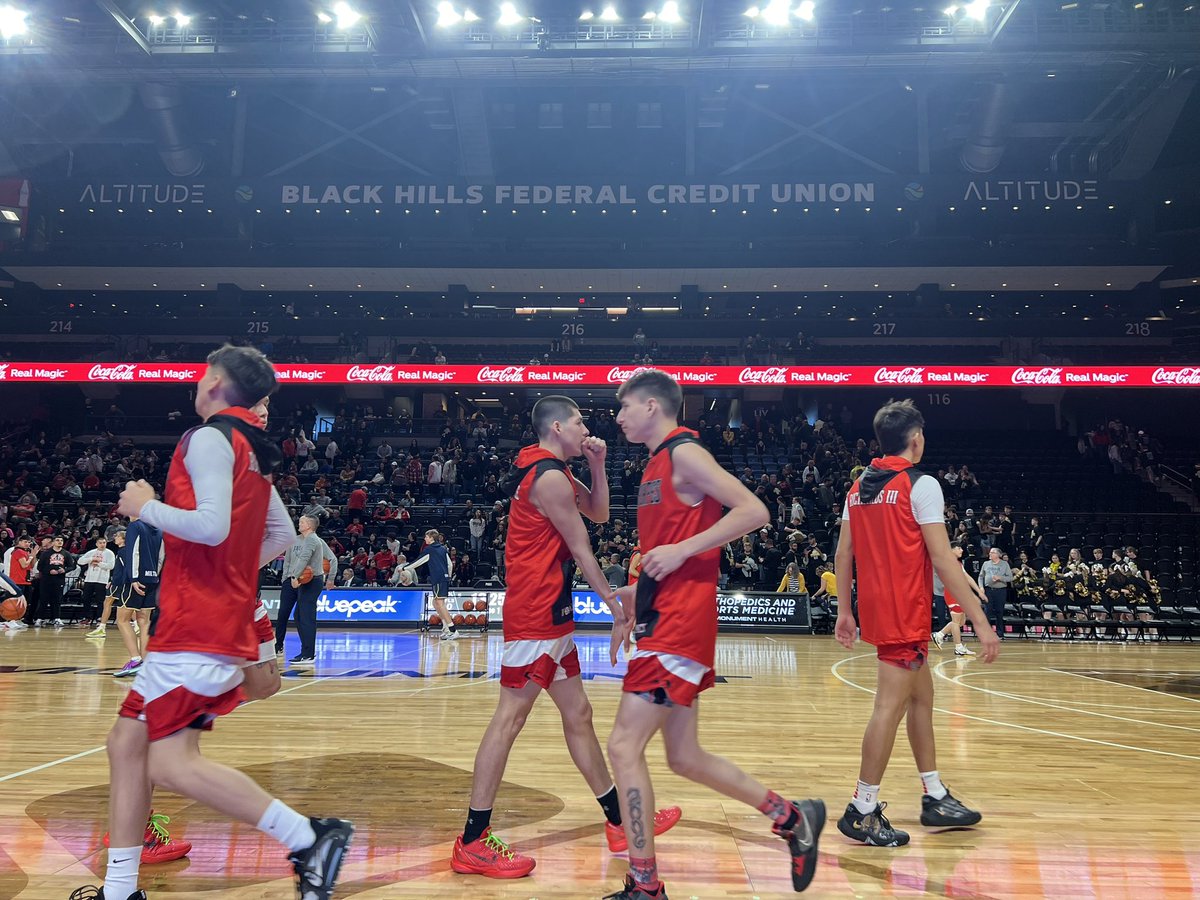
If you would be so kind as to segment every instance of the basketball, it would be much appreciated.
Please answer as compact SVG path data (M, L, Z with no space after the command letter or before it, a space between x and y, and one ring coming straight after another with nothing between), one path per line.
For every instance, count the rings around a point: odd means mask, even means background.
M465 616L465 624L469 626L474 626L476 623L476 616L473 614L469 614Z
M475 609L474 601L467 599L462 602L461 606L463 611L471 611Z
M440 626L441 622L440 616L435 613L430 615L429 620L429 625L435 627Z
M485 613L477 616L477 624L483 626L487 625L488 619L488 615Z
M465 620L463 615L459 614L455 614L453 617L453 622L456 626L463 625Z
M6 621L11 621L19 619L24 615L27 607L26 601L22 598L9 598L0 603L0 618Z

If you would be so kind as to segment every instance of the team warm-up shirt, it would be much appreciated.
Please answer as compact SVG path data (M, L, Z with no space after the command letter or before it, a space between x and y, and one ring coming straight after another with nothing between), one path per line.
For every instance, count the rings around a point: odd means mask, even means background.
M172 456L163 502L152 500L143 507L140 519L163 530L166 556L160 588L160 620L148 648L155 652L197 652L258 660L259 644L254 625L259 567L277 556L296 539L291 519L268 478L261 473L248 439L234 429L227 438L216 426L202 425L186 433ZM235 417L258 429L259 418L242 407L224 409L219 415Z
M444 544L436 542L425 546L423 553L428 557L428 565L431 582L435 582L448 580L450 575L450 565L448 551Z
M142 519L128 523L125 538L125 546L121 549L128 581L144 584L158 584L160 580L160 571L163 560L164 546L162 531Z
M515 464L518 469L533 466L523 478L511 501L505 549L507 589L503 617L503 632L506 641L552 639L571 633L575 627L571 592L573 566L572 555L564 539L550 520L538 510L529 497L538 474L536 464L543 459L557 459L551 452L534 445L521 450ZM572 479L569 469L565 474Z
M649 634L638 634L637 651L652 651L685 657L713 668L717 627L717 605L716 601L720 548L714 548L688 559L675 571L658 583L652 607L659 614ZM683 427L671 432L651 456L643 473L638 496L638 532L641 551L645 555L658 546L678 543L706 530L718 521L722 514L721 503L707 495L697 506L686 505L676 494L673 485L673 466L667 441L680 434L699 436Z
M930 629L930 601L933 591L932 566L920 525L944 523L944 499L938 479L924 476L902 457L892 456L875 459L851 487L841 518L850 523L854 551L858 597L859 626L864 640L876 646L928 640Z

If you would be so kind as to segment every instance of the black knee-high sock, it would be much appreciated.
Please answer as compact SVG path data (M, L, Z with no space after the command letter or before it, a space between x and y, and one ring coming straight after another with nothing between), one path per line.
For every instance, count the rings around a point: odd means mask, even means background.
M608 822L615 826L622 826L622 821L619 804L617 787L614 785L604 794L596 798L603 811Z
M480 810L469 808L468 815L463 835L463 845L469 844L479 839L489 826L492 813L492 809Z

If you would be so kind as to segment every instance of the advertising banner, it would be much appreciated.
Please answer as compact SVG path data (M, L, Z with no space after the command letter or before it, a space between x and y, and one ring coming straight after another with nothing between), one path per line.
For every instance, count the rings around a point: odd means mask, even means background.
M662 366L685 387L871 387L875 386L1064 388L1071 387L1200 387L1200 366L845 366ZM341 364L281 364L275 369L280 383L334 385L358 384L424 387L477 385L511 387L609 386L614 387L643 369L630 365L443 365L387 364L365 366ZM201 378L206 366L201 362L91 363L48 362L0 362L0 382L129 383L191 383Z

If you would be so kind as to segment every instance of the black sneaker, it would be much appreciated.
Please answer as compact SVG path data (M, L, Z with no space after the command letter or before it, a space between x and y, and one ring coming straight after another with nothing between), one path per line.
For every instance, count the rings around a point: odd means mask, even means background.
M847 807L846 812L837 824L839 831L847 837L869 846L894 847L906 845L910 839L909 833L893 828L883 813L887 803L879 803L871 813L861 814L851 802Z
M74 890L69 896L68 900L105 900L105 896L103 887L98 887L88 885ZM138 890L128 896L127 900L147 900L147 896L144 890Z
M813 879L818 860L818 841L826 820L826 809L822 800L809 800L791 803L798 814L798 818L791 828L785 830L778 823L772 826L773 833L787 840L792 859L792 878L794 891L801 892L807 888Z
M289 662L293 664L303 664L312 663L315 661L315 657L311 656L305 656L301 654L290 659Z
M615 893L606 896L601 900L668 900L664 885L661 881L658 890L652 893L636 884L631 875L626 874L623 889Z
M288 858L298 878L297 889L298 900L330 900L345 853L349 847L355 830L351 822L334 818L310 818L310 823L316 836L313 845L307 849L290 854Z
M947 791L945 798L937 800L928 795L922 795L921 825L939 827L968 827L979 823L982 818L981 813L967 808Z

